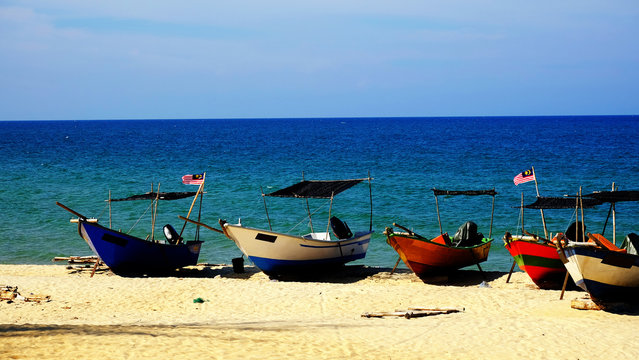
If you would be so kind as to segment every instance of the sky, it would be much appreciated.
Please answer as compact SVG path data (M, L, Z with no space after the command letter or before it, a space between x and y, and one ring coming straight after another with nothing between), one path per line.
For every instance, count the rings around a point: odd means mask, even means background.
M437 1L315 0L226 1L214 0L167 1L163 0L109 1L71 0L0 1L0 120L264 118L448 116L616 115L639 114L639 0L522 1L514 0Z

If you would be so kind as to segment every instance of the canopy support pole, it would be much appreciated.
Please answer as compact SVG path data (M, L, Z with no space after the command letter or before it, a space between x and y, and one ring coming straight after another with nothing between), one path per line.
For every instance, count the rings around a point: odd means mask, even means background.
M263 189L260 185L260 189L263 200L265 210L268 224L269 226L269 230L273 231L272 230L270 219L268 212L267 206L265 198L265 195L263 191Z
M584 242L586 241L584 217L583 205L582 196L582 188L580 185L579 192L579 206L581 210L582 236L582 241Z
M547 228L544 215L543 209L540 209L543 227L544 227L544 234L546 239L548 239L548 235ZM534 166L531 167L534 175L534 179L536 188L537 197L541 197L540 196L537 179L536 178L536 173L534 169Z
M612 206L613 222L613 244L616 245L616 209L614 201L611 205ZM613 181L612 187L612 191L616 191L615 187L615 183Z
M312 219L308 198L305 198L306 204L307 212L309 219L309 223L311 231L312 234L314 232L313 228ZM306 180L305 179L304 176L304 172L302 172L302 181Z
M439 226L440 230L440 235L443 235L443 233L441 221L440 216L438 203L438 199L437 195L435 195L436 205L436 209L438 221Z
M372 231L373 215L373 208L372 191L371 178L370 174L370 170L369 169L368 176L369 189L370 207L370 216L369 231Z
M334 192L332 192L331 195L330 202L328 219L326 231L326 240L330 240L329 230L330 224L330 220L332 211L332 207L334 195ZM340 253L341 251L341 246L340 248Z
M109 228L112 229L112 214L111 197L111 190L109 190L108 200L109 210Z
M491 219L489 231L489 238L492 238L492 230L494 214L495 196L494 194L492 197L492 198ZM494 188L493 189L494 191Z
M154 234L155 222L157 214L157 209L159 201L160 185L160 183L158 183L158 188L155 200L155 205L152 211L152 222L151 237L151 241L154 242Z

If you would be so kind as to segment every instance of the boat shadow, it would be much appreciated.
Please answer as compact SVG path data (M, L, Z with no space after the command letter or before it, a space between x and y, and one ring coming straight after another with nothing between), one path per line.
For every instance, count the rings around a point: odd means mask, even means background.
M490 283L508 274L507 272L497 271L483 271L483 273L476 270L457 270L446 274L426 276L418 277L421 281L427 284L465 287L470 286L477 286L490 287L489 283Z

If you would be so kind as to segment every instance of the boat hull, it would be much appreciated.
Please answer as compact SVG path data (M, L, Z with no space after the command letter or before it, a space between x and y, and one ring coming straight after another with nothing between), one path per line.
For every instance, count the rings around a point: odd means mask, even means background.
M96 255L115 273L119 275L133 275L162 273L169 272L182 267L197 264L202 241L190 241L176 245L158 243L145 240L122 233L102 226L96 223L80 222L79 227L80 234L87 242Z
M576 285L588 292L593 300L599 304L615 303L616 302L635 303L639 302L639 256L625 253L616 252L595 247L590 244L571 243L563 249L565 256L562 260Z
M335 241L318 240L258 229L224 223L223 228L225 233L252 262L267 275L292 274L303 272L315 272L327 268L343 265L352 261L364 258L366 254L372 232L357 233L350 239Z
M519 240L513 240L505 243L505 247L513 257L520 269L527 273L534 283L541 289L561 289L566 275L566 269L561 261L557 252L556 246L544 243L540 243L535 241Z
M445 245L444 240L439 240L443 235L432 240L428 240L417 236L403 235L393 233L388 235L388 242L395 249L406 266L419 276L445 274L458 269L469 266L478 264L487 260L492 240L492 239L476 246L468 247L453 247Z

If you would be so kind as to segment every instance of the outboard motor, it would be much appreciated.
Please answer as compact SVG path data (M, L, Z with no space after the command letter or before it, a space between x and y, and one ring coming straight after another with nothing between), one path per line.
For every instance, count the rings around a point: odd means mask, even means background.
M341 220L334 216L330 218L330 224L334 235L339 239L348 239L352 237L353 235L350 229L346 223L347 222L342 222Z
M477 233L477 225L471 221L467 221L459 227L453 238L453 246L470 246L475 245L480 243L484 237L482 233Z
M166 224L163 228L164 234L169 244L174 245L178 243L178 241L182 239L172 225L168 224Z
M565 235L568 240L573 241L583 241L584 238L582 234L582 223L578 221L569 225L565 232ZM585 232L585 226L583 226L584 234ZM587 241L587 236L586 239Z

